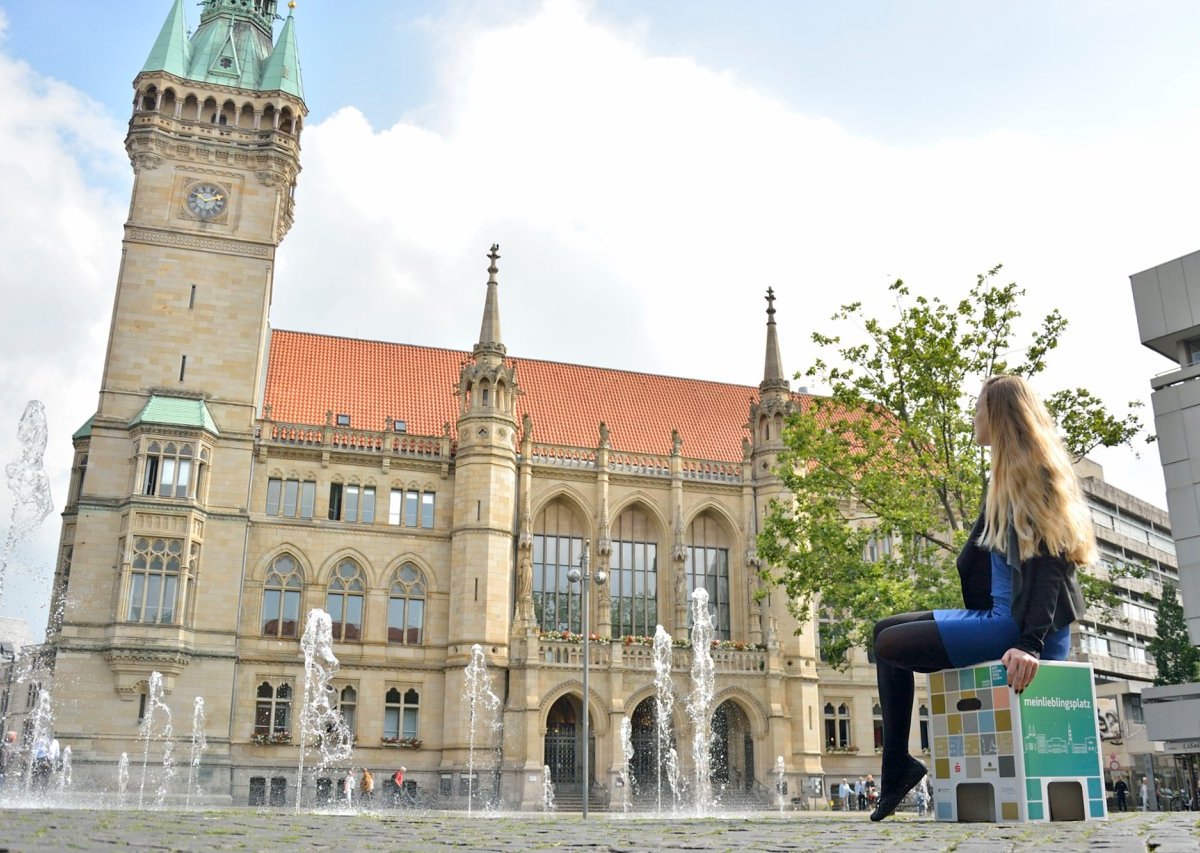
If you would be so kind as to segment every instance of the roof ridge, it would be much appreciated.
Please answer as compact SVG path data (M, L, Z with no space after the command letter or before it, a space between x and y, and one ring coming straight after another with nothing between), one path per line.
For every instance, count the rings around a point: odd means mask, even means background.
M658 373L551 359L521 356L510 353L505 358L520 363L532 363L592 370L602 370L607 372L699 383L715 386L744 389L753 393L758 393L760 388L756 385L698 378L665 373ZM272 332L362 343L379 344L385 346L394 346L458 354L470 359L471 354L470 350L419 344L354 337L325 333L273 328ZM793 396L818 396L805 392L793 392Z

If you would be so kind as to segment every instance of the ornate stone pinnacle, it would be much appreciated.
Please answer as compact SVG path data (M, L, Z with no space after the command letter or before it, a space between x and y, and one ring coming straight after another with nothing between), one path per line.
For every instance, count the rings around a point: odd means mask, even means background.
M496 261L501 257L498 253L499 247L497 243L493 243L487 256L491 262L487 270L489 274L489 281L495 281L495 277L498 272L498 268L496 265Z
M774 320L773 318L776 311L774 304L775 298L773 288L768 287L767 294L765 298L768 303L767 313L769 318L768 322L773 324Z

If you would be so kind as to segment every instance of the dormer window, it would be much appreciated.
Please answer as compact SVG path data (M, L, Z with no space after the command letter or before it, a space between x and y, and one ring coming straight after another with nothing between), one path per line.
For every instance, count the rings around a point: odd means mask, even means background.
M349 427L351 422L350 416L349 414L339 413L336 417L336 422L337 426Z
M407 433L407 426L406 421L399 419L393 419L393 428L396 433Z

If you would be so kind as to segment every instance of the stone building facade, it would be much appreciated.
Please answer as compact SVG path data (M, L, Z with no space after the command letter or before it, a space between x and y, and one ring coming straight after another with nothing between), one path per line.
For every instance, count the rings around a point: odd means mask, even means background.
M200 784L209 795L239 803L291 799L296 780L305 614L317 607L331 613L339 671L334 699L357 739L353 765L389 773L402 764L419 789L461 803L467 785L514 808L541 804L544 765L564 797L581 796L581 718L589 714L592 791L602 800L659 784L651 637L660 623L677 641L671 672L679 699L690 691L689 599L694 588L706 588L716 629L713 780L728 799L770 797L780 756L794 795L827 773L874 772L874 755L850 747L870 741L873 677L839 684L834 706L823 698L812 624L801 632L778 593L760 596L754 538L768 502L782 492L772 472L785 416L805 401L784 379L769 292L764 376L758 385L733 385L511 358L500 333L499 248L490 251L480 336L471 350L456 351L271 329L269 319L275 252L291 225L305 111L293 16L274 39L275 0L205 0L196 32L187 34L182 0L175 0L135 87L127 145L135 177L98 407L75 437L75 469L65 512L49 634L54 656L55 735L73 748L76 780L92 790L111 790L121 754L139 754L139 723L152 708L150 685L156 671L179 734L195 696L205 699L207 745ZM502 726L475 735L491 762L471 758L463 674L475 644L481 647L502 707ZM590 595L590 695L582 696L579 588L565 578L585 550L611 580ZM673 714L675 746L688 775L692 725L680 700ZM634 758L626 775L618 732L631 719ZM837 752L824 751L829 725L836 731Z

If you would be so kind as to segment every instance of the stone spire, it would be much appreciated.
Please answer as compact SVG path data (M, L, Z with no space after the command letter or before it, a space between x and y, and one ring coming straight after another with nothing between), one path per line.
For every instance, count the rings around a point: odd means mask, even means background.
M491 262L488 268L489 278L487 284L487 292L479 340L472 351L476 358L482 355L493 355L503 358L507 351L501 340L500 322L498 300L498 283L496 277L498 270L496 263L499 259L498 244L493 244L487 256Z
M775 297L773 289L769 287L765 298L768 303L767 314L767 333L763 380L760 385L760 391L764 392L770 389L777 389L786 392L791 390L783 371L774 316L776 312L774 305Z

